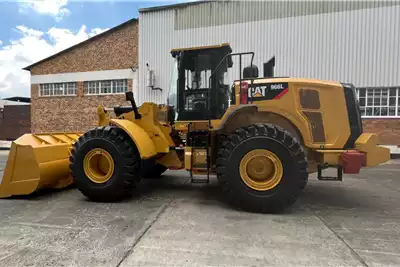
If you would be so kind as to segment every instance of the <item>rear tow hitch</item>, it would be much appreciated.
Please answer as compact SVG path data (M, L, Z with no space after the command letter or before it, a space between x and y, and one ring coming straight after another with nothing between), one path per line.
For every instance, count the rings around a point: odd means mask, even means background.
M333 165L325 163L326 164L321 165L320 163L317 167L318 171L318 177L317 175L318 180L329 181L342 181L343 173L343 167L340 165ZM337 175L336 177L328 176L322 176L322 170L326 169L329 168L336 168L337 170Z

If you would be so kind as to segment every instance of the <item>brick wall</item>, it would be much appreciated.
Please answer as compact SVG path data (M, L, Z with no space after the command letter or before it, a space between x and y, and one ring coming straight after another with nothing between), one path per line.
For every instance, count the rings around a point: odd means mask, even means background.
M62 73L71 72L81 72L107 70L132 68L136 66L138 62L138 22L134 21L126 25L102 36L88 41L83 44L76 47L49 60L47 60L31 68L31 74L36 75Z
M363 128L364 132L376 133L378 136L378 140L379 144L384 145L400 145L400 119L374 119L363 119Z
M31 68L31 75L53 74L72 72L80 72L125 69L136 66L138 61L138 21L132 21L109 31L110 32L97 37L56 56L52 59L46 60ZM76 96L39 97L39 84L31 84L31 109L32 131L37 132L74 131L85 131L95 126L97 122L97 115L96 110L99 105L110 107L117 105L130 105L125 100L124 94L96 96L84 95L84 81L76 81L78 86ZM128 79L128 88L132 91L132 79Z
M12 140L16 139L22 135L31 131L30 112L30 105L11 105L9 106L4 106L3 113L0 117L0 140Z
M39 89L39 85L31 85L32 132L36 133L43 132L72 131L79 131L83 132L97 125L97 108L100 104L105 107L113 107L117 105L130 105L125 99L125 94L107 95L97 95L93 96L89 95L84 95L84 82L78 82L77 95L75 96L51 97L38 97ZM129 90L132 90L132 80L128 80L128 86Z

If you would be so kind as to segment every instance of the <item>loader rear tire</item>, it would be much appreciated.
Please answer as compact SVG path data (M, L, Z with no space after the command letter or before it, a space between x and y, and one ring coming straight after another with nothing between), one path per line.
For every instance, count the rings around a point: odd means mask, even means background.
M240 128L226 138L218 151L217 162L217 177L220 183L223 192L228 202L241 209L252 212L273 213L280 212L295 202L308 180L308 166L303 147L297 139L289 132L277 126L269 124L257 124ZM268 179L251 181L248 177L254 177L244 172L253 173L252 175L256 176L263 173L264 169L272 170L272 176L266 171ZM255 165L249 165L257 168L247 169L243 167L243 161L247 162L256 159ZM271 158L271 165L264 163ZM263 167L259 168L260 163ZM253 156L257 154L260 156Z
M140 180L140 157L137 148L132 140L122 129L112 126L100 127L90 130L80 137L73 147L70 158L70 167L76 187L87 197L92 201L109 202L119 201L127 197L132 194L134 188ZM103 151L112 161L112 172L110 171L109 176L102 180L95 180L87 174L87 163L86 159L89 154L96 150Z

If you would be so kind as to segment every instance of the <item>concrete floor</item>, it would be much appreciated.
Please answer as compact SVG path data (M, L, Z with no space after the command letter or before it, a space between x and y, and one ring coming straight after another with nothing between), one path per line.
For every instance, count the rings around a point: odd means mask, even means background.
M120 203L105 204L88 202L75 188L58 192L47 192L26 198L0 199L0 266L156 266L165 265L194 266L214 265L279 266L400 266L400 161L393 161L376 169L364 170L357 176L344 176L344 182L321 182L312 177L307 188L293 208L280 215L263 215L237 211L222 203L216 181L209 185L190 185L185 172L169 172L160 181L148 180L142 184L136 197ZM0 173L4 166L7 154L0 150Z

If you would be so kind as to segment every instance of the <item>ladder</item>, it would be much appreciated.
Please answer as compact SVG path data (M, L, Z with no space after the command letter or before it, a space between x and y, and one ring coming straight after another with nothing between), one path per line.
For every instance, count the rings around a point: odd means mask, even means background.
M193 129L192 123L189 123L188 128L187 145L191 147L190 164L190 175L191 183L209 183L210 179L210 147L210 143L211 135L209 130L199 130ZM196 156L195 157L196 153L205 153L205 161L200 163L196 160L201 156ZM194 173L201 174L206 174L206 178L196 178Z

